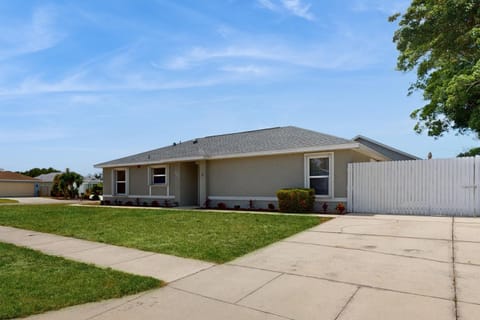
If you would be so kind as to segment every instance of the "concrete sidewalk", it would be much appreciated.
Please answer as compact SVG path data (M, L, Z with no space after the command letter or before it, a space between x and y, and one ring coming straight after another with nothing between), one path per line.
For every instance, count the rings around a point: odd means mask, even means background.
M91 263L102 267L106 267L134 274L153 277L168 282L174 281L208 268L212 267L214 264L197 260L183 258L112 245L65 237L56 235L0 226L0 241L11 243L20 246L28 247L52 255L61 256L73 260L87 263Z
M198 265L199 271L173 281L166 287L134 296L73 307L33 317L32 319L261 319L322 319L329 320L420 319L445 320L462 319L469 320L480 319L480 219L463 218L391 216L343 216L323 224L223 265ZM10 228L2 228L0 239L11 242L16 232L20 235L17 244L25 244L25 234ZM148 256L138 257L130 250L130 263L148 258ZM88 260L103 259L102 254L92 255ZM113 261L111 267L122 265L126 261ZM30 241L29 246L38 248L42 245ZM52 236L37 235L38 242L44 237Z

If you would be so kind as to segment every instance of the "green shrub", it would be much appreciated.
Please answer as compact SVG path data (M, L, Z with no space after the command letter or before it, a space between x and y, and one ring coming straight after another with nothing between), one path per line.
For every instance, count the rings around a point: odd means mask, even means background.
M314 189L300 188L289 188L278 190L276 194L278 199L279 207L280 212L292 212L297 213L308 212L312 212L314 206L315 196Z

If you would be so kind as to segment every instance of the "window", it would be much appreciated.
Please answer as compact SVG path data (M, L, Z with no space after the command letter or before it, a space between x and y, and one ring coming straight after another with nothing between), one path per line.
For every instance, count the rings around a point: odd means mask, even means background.
M166 167L160 167L158 168L152 168L151 173L152 171L152 184L166 184Z
M324 156L311 156L306 158L307 169L306 186L315 190L315 195L320 196L330 196L330 183L331 167L330 169L331 162L331 158L328 154Z
M115 171L116 187L116 194L126 194L126 189L127 182L126 177L127 179L126 170L117 170Z

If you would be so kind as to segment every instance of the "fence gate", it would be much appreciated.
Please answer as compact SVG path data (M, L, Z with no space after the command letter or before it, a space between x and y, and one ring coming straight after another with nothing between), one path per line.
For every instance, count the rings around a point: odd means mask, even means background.
M480 216L480 157L467 157L463 158L399 161L359 163L352 163L348 165L348 197L347 208L349 212L368 213L399 214L439 215L460 216Z

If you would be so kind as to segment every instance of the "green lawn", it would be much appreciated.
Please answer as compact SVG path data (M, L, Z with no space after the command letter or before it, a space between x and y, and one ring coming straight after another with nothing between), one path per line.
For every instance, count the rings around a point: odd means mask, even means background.
M0 206L0 225L5 225L68 236L162 253L220 263L228 261L328 220L328 218L320 218L312 216L273 215L196 211L164 210L60 206Z
M17 200L9 199L0 199L0 204L9 204L18 203L18 201Z
M36 251L0 242L0 319L7 319L35 314L58 309L68 306L123 296L162 286L162 282L156 279L132 275L108 269L103 269L88 265L67 260L59 257L49 256Z

